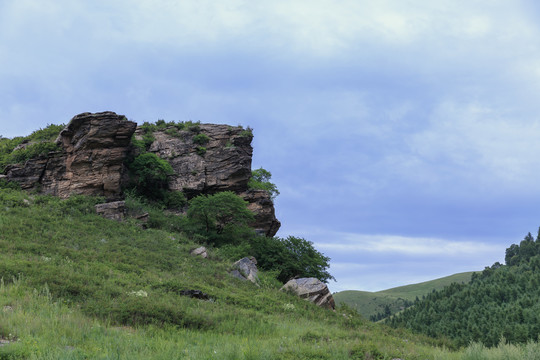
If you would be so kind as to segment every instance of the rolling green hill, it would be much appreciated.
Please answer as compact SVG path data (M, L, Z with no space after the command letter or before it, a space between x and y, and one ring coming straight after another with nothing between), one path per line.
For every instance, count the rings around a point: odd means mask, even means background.
M176 229L175 218L154 210L149 216L159 217L163 227L145 229L133 218L121 223L102 218L94 213L94 205L99 199L78 196L65 200L47 196L32 195L13 189L0 189L0 344L0 359L349 359L432 358L457 359L459 354L437 348L449 343L367 322L352 311L342 308L335 312L318 307L293 295L279 291L281 284L272 272L260 272L260 287L236 279L228 274L232 261L216 248L209 248L209 258L191 257L188 252L199 245ZM208 295L209 301L182 296L183 290L199 290Z
M363 316L367 319L379 313L384 313L386 305L392 314L398 312L411 305L416 298L420 299L435 290L440 290L452 283L468 283L471 279L473 272L464 272L441 278L416 284L407 285L376 292L357 291L353 290L339 292L333 295L337 304L346 304L355 309Z
M513 244L506 250L505 265L497 263L472 276L472 281L465 285L454 284L440 291L429 294L424 301L420 301L398 315L388 321L394 326L404 327L433 336L444 336L453 339L463 346L473 341L480 341L488 346L496 346L502 337L510 343L525 343L538 340L540 332L540 231L535 240L530 233L519 244Z

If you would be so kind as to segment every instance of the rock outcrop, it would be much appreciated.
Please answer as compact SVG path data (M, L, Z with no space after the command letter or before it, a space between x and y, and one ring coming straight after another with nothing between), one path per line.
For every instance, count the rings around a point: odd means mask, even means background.
M233 191L245 199L248 203L248 208L255 213L255 221L251 226L260 234L268 236L275 236L281 225L275 215L274 206L269 194L262 190L248 190L248 182L251 176L251 166L253 150L251 144L252 136L251 131L238 127L233 127L226 125L204 124L198 124L192 127L179 130L172 126L153 133L154 140L148 150L169 162L173 168L174 174L169 179L169 186L171 190L182 191L189 198L202 194L211 194L221 191ZM136 138L142 140L144 135L144 130L140 127L136 132ZM197 141L197 136L203 136L204 141Z
M56 142L60 145L61 151L49 153L48 155L28 160L24 166L17 165L8 167L6 174L9 181L18 181L23 189L40 189L41 193L64 197L68 197L74 194L101 196L111 199L120 199L125 174L124 161L128 152L132 135L136 128L136 123L126 120L125 116L110 112L101 113L83 113L74 117L60 134Z
M252 136L250 132L238 127L233 127L225 125L199 124L194 127L184 130L176 130L172 127L162 131L157 131L153 133L155 140L150 147L149 151L168 161L174 169L174 175L169 178L169 186L171 190L183 191L189 198L203 193L208 194L224 191L240 192L247 190L247 183L251 175L252 148L251 143ZM196 135L204 134L207 138L197 141ZM137 130L137 136L141 136L141 130Z
M271 237L275 235L279 229L281 225L275 215L275 209L269 193L263 190L250 190L240 194L248 203L248 207L255 215L255 221L251 226L261 235L265 235Z
M326 284L315 278L301 278L297 279L292 279L283 286L281 290L288 290L293 292L297 295L321 307L331 309L335 309L335 303L333 297Z
M34 189L42 193L66 198L74 194L106 197L108 201L122 200L122 187L128 182L125 161L128 155L137 153L131 141L133 135L141 141L146 134L144 127L137 128L137 123L127 120L125 116L108 111L99 113L83 113L75 116L61 132L56 141L59 150L29 160L23 165L10 165L2 175L6 180L18 182L23 189ZM168 178L169 190L181 191L189 198L202 194L211 194L222 191L233 191L244 198L255 215L255 222L251 225L258 233L273 237L281 226L275 215L273 203L266 191L248 189L248 182L251 176L251 166L253 150L251 142L253 136L250 130L226 125L200 124L191 124L184 126L171 126L153 131L151 135L153 139L148 150L169 162L175 173ZM19 146L30 145L26 143Z

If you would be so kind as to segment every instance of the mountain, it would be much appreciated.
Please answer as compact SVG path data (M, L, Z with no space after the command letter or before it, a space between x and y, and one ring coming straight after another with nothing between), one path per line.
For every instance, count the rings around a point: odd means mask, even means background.
M437 290L441 290L452 283L468 283L471 277L474 272L466 272L416 284L402 286L381 291L375 292L371 292L351 290L339 292L334 294L334 299L337 304L345 304L357 310L363 316L367 319L374 317L380 314L386 317L396 313L412 305L416 298L420 299Z

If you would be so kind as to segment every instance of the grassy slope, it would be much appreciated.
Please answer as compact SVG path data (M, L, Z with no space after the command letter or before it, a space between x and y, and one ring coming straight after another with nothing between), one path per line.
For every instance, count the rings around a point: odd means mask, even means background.
M389 358L423 359L428 358L455 359L459 355L433 347L441 342L367 322L345 308L335 312L322 309L292 295L279 292L279 285L269 273L261 273L261 288L226 275L230 265L214 248L208 260L189 256L189 250L197 245L177 232L151 229L143 230L133 221L118 223L103 219L92 213L93 199L73 198L67 201L46 197L34 197L15 191L0 189L0 275L3 279L0 291L0 340L17 340L0 348L0 359L304 359ZM214 301L202 301L181 296L179 292L184 289L199 289L210 295Z
M468 283L470 280L473 272L466 272L416 284L407 285L381 291L377 292L355 291L355 290L344 291L334 294L335 301L339 304L344 303L357 310L360 314L366 318L383 311L385 306L389 305L393 312L399 311L399 307L403 305L402 299L414 301L416 297L421 298L434 290L439 290L454 282L461 283L461 282Z

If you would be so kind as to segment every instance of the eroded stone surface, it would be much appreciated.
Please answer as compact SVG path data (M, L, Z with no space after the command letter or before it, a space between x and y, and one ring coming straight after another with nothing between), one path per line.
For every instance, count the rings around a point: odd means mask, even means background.
M132 135L136 128L136 123L126 120L124 116L112 112L84 113L75 116L61 133L56 141L61 147L62 151L49 153L48 155L29 160L23 165L14 165L7 168L6 174L9 181L17 181L23 189L38 189L43 193L63 197L67 197L73 194L103 196L109 199L115 199L120 197L125 173L124 162L130 143Z
M108 219L119 221L121 221L124 219L126 211L126 206L125 201L116 201L114 202L104 203L95 205L96 213Z
M257 190L248 190L248 182L251 176L251 168L253 149L251 145L252 135L241 127L233 127L226 125L200 124L196 132L188 129L177 131L173 127L153 133L155 140L150 147L149 151L168 161L174 169L174 175L169 178L169 186L170 190L183 191L190 198L203 194L211 194L221 191L233 191L245 199L248 203L248 208L255 213L255 222L250 225L263 235L274 237L281 225L275 216L274 206L267 191ZM195 143L194 138L197 134L205 134L209 140L204 144ZM140 127L136 133L137 139L142 139L143 132ZM199 149L205 147L204 155Z
M283 286L281 290L288 290L293 292L300 297L305 299L319 306L331 309L335 309L335 303L333 297L326 284L315 278L300 278L298 279L292 279Z

